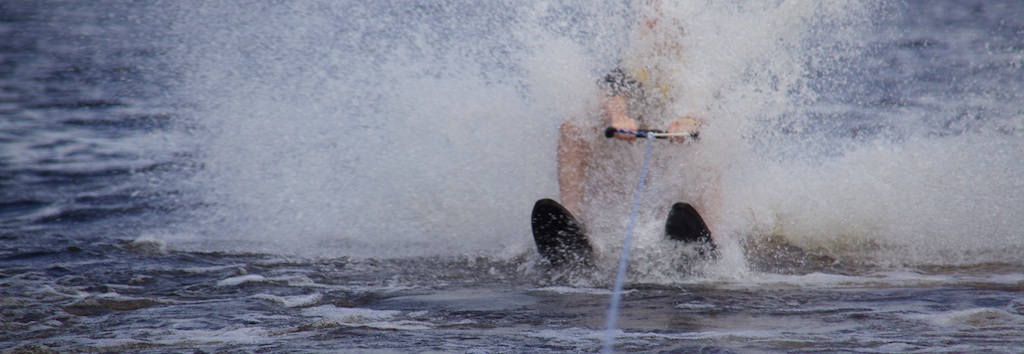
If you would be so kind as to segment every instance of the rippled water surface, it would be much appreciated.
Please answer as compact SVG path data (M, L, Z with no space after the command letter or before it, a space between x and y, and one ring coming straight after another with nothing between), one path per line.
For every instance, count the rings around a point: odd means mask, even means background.
M601 350L611 287L629 201L597 211L592 236L598 255L594 268L552 269L534 251L527 218L533 200L556 196L555 155L558 125L566 115L587 115L597 93L593 82L616 63L635 7L628 2L531 3L191 2L120 2L11 1L0 3L0 350L48 352L595 352ZM684 25L685 58L676 87L683 103L709 120L700 140L681 158L670 145L658 145L644 208L655 211L670 198L697 200L715 194L720 209L713 223L722 254L714 260L694 261L677 245L661 238L658 212L642 213L615 339L616 352L1017 352L1024 343L1024 220L1024 139L1024 7L1013 1L890 3L793 1L776 4L665 4L663 12ZM632 145L624 162L642 152Z

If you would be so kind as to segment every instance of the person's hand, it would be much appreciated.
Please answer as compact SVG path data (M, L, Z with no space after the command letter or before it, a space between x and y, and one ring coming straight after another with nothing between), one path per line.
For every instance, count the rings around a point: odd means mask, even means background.
M629 117L624 114L613 115L611 121L611 128L634 131L640 130L636 120ZM632 134L615 133L614 137L631 143L636 140L637 136Z
M684 133L688 134L687 136L671 137L669 141L676 142L684 142L691 136L697 132L699 124L697 120L692 118L687 117L671 122L668 127L666 132L673 133Z

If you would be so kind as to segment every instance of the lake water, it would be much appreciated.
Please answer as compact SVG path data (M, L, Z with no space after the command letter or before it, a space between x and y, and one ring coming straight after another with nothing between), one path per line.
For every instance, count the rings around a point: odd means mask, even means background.
M0 6L0 349L72 352L599 352L630 200L597 210L594 268L553 270L535 253L528 216L534 200L558 196L554 162L559 124L566 116L593 113L597 79L617 63L635 8L625 1L532 2L176 1L12 1ZM664 16L682 23L684 56L675 89L681 105L708 119L698 144L655 146L655 166L642 207L653 211L677 197L693 201L710 193L704 181L715 180L719 215L713 226L721 255L713 260L695 261L660 235L661 215L641 213L613 347L620 352L1019 352L1024 342L1024 41L1024 4L1016 1L852 2L785 1L774 3L664 4ZM625 147L627 165L641 155L643 143Z

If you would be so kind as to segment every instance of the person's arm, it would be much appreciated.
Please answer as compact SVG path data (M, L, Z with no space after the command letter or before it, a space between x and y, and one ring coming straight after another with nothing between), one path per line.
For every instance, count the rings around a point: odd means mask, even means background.
M626 115L626 108L629 100L624 96L616 95L614 96L607 96L603 102L603 110L606 117L606 125L618 129L630 130L634 131L640 130L636 120ZM636 135L616 133L614 137L631 143L636 140Z
M667 128L667 132L672 133L687 133L693 136L698 132L701 124L701 120L687 117L671 122ZM670 139L674 142L685 142L688 137L684 136L682 137L674 137Z

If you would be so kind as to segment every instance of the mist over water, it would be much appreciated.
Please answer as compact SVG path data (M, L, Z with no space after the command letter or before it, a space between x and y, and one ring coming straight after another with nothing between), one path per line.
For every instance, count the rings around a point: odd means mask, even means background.
M555 193L553 156L557 126L566 107L539 107L534 100L571 105L585 95L558 87L593 83L583 68L561 82L537 81L542 86L534 93L533 70L566 75L561 68L581 66L576 58L565 59L547 43L531 42L533 33L544 33L530 17L552 16L543 6L505 7L500 5L452 4L410 6L399 4L289 4L260 9L224 3L199 5L183 10L181 27L189 43L184 54L194 71L181 92L200 107L196 116L205 170L197 179L216 215L207 226L218 237L233 235L275 249L283 245L314 249L324 242L338 244L327 253L393 256L514 249L517 254L531 245L526 217L533 200ZM531 57L532 50L552 52L548 57Z
M1008 19L994 20L1001 13L1019 13L1021 9L999 4L967 8L952 3L888 8L902 13L883 23L897 23L901 26L878 26L856 36L866 38L857 56L828 71L843 75L828 77L828 85L812 80L817 96L813 104L796 108L794 114L786 114L767 138L756 138L745 173L729 174L741 179L726 191L747 208L733 209L731 220L749 220L758 234L779 234L806 248L819 250L848 262L884 266L954 265L996 263L1019 263L1023 224L1016 216L1024 207L1024 182L1018 162L1024 154L1020 133L1021 111L1018 103L1022 94L1020 36L1021 24ZM912 14L926 13L936 16L949 30L935 32L934 23L915 21Z
M198 246L371 258L472 254L507 258L533 252L527 213L536 199L556 196L555 159L558 125L566 116L594 114L598 96L596 80L615 65L627 41L633 4L609 2L507 4L456 2L429 5L316 2L261 4L227 2L176 4L176 29L183 41L176 54L188 74L176 94L196 107L191 122L202 170L188 182L207 206L188 229ZM836 257L848 263L887 266L1018 262L1024 222L1014 217L1024 207L1020 109L1013 106L1021 97L1019 33L961 25L951 34L917 33L913 21L899 14L922 10L870 2L838 4L791 0L775 4L732 3L664 5L665 15L683 23L685 56L674 90L685 109L709 121L687 156L663 158L670 167L644 197L652 206L671 191L695 201L712 194L712 175L719 174L720 219L714 227L729 259L742 258L740 248L774 233L803 248ZM638 260L659 246L657 220L641 226ZM611 205L603 216L617 225L628 217ZM597 236L609 251L622 241L617 233Z

